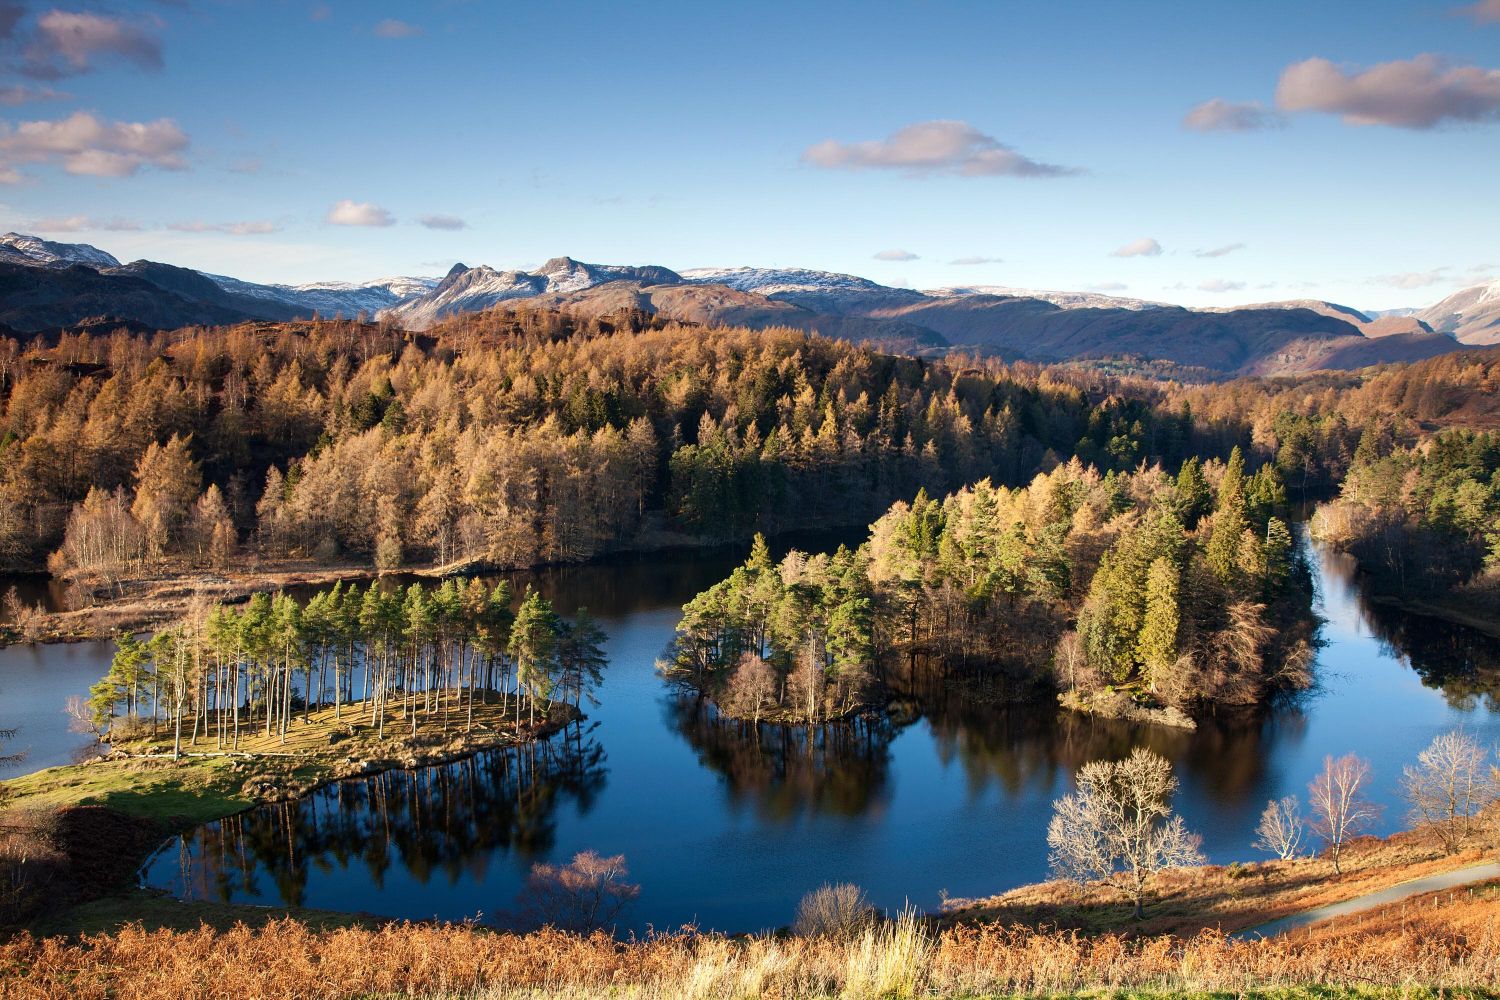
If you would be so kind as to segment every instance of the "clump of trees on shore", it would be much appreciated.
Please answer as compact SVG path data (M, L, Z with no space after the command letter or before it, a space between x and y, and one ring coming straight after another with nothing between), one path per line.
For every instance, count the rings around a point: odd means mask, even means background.
M302 603L286 593L256 593L241 607L200 602L181 620L146 639L121 634L109 673L91 689L87 712L100 736L119 726L128 735L143 725L172 727L175 753L188 741L212 740L217 749L237 749L242 734L255 733L284 742L295 717L332 706L335 721L362 719L383 739L388 721L405 724L414 735L420 717L472 729L475 704L511 698L531 726L557 702L580 706L602 679L604 634L583 609L567 623L538 592L528 588L516 610L509 584L450 578L431 590L414 583L403 591L386 589L374 580L366 588L337 584Z
M1480 817L1500 799L1500 763L1495 763L1492 752L1471 735L1460 730L1437 735L1412 764L1404 768L1400 787L1408 806L1408 820L1432 833L1447 854L1457 853L1480 829ZM1257 827L1253 846L1286 861L1297 857L1306 832L1318 837L1338 874L1344 849L1351 839L1370 830L1383 810L1368 797L1373 775L1369 762L1352 753L1336 758L1327 755L1319 772L1309 784L1308 814L1305 818L1295 795L1268 802ZM1500 833L1500 812L1493 818Z
M1185 461L1175 477L1154 466L1129 473L1102 472L1075 460L1036 477L1029 486L1012 490L984 480L937 501L920 491L911 503L899 502L873 524L868 542L824 557L792 552L777 565L759 540L744 566L687 604L665 670L714 699L722 712L738 718L820 722L877 701L914 664L934 665L947 676L998 682L1017 696L1059 689L1082 701L1125 690L1144 700L1185 708L1198 704L1254 705L1280 688L1306 686L1312 650L1311 594L1284 517L1285 489L1271 464L1248 476L1237 449L1226 463Z
M1401 446L1374 424L1362 436L1338 498L1320 507L1312 523L1317 535L1355 555L1376 590L1405 599L1441 598L1462 587L1478 613L1500 609L1500 433L1447 430L1413 446Z

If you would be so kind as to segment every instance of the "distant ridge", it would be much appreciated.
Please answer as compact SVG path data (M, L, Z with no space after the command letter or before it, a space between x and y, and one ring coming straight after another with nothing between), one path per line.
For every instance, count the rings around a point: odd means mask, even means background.
M952 350L1042 362L1123 358L1159 361L1226 374L1276 373L1341 368L1434 356L1460 347L1452 335L1500 338L1500 285L1469 290L1412 316L1368 314L1337 304L1310 299L1221 309L1197 309L1089 292L1041 291L978 284L923 291L887 286L858 276L800 268L716 267L677 271L663 266L594 264L559 255L532 271L456 264L442 277L397 276L356 283L261 284L152 261L124 263L99 248L13 233L0 237L0 323L22 334L113 322L164 330L192 324L364 316L422 331L450 317L520 301L598 315L636 309L691 324L797 328L901 352L933 354Z

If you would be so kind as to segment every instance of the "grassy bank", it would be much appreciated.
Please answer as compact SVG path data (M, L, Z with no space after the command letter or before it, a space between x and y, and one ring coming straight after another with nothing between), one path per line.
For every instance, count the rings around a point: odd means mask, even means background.
M152 926L191 928L203 921L222 926L240 919L254 923L288 912L251 907L205 909L205 904L186 904L134 889L136 873L147 857L169 834L237 813L260 803L296 798L329 781L387 770L436 764L541 738L580 717L573 708L560 705L533 725L517 700L491 693L489 704L475 704L472 723L456 694L440 699L433 710L415 713L415 724L392 711L386 718L384 740L360 704L345 706L340 720L330 708L290 722L286 739L262 731L242 733L237 751L230 742L221 750L213 737L184 742L184 756L173 760L171 733L159 732L120 742L107 757L80 764L52 768L3 783L8 798L0 816L1 869L16 885L0 885L0 925L13 920L53 933L77 933L140 920ZM319 914L310 918L321 927L360 919Z
M1319 857L1173 869L1158 876L1154 895L1141 922L1133 919L1128 905L1096 890L1083 891L1069 882L1051 882L1023 886L988 899L951 900L941 919L944 923L985 922L1091 933L1173 934L1186 935L1208 930L1230 933L1331 903L1341 902L1412 880L1494 860L1494 852L1481 833L1459 854L1444 853L1430 830L1419 828L1383 838L1364 837L1347 844L1339 874L1330 861Z
M1444 995L1492 996L1500 974L1500 936L1493 899L1460 899L1450 904L1420 906L1401 918L1374 915L1331 923L1298 937L1236 943L1217 933L1136 938L973 925L937 930L910 916L845 937L673 935L621 943L604 935L582 936L547 930L518 936L467 925L395 925L318 930L291 919L221 931L206 927L188 932L134 928L71 942L21 936L0 947L1 994L21 1000L67 996L119 1000L300 997L555 998L780 998L784 1000L945 997L1201 995L1315 997Z
M474 704L472 729L468 725L468 706L451 693L439 700L434 711L419 711L405 719L395 710L386 714L383 740L362 703L345 705L337 718L333 707L291 720L285 739L250 726L237 742L220 747L213 737L202 737L195 743L184 737L182 759L172 760L173 738L169 729L118 742L109 756L85 763L51 768L5 782L11 810L54 810L77 806L104 806L135 818L187 826L230 815L257 803L295 798L326 782L361 774L440 763L487 750L529 742L559 729L577 717L572 707L559 705L533 726L518 701L490 692L490 702ZM184 733L192 732L191 718L184 723Z

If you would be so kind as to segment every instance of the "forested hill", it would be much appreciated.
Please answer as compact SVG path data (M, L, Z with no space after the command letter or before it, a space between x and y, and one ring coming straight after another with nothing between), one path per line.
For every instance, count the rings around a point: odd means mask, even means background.
M582 321L556 312L522 310L454 319L421 336L356 323L264 324L151 335L65 336L52 347L4 342L0 357L4 404L3 475L0 479L0 539L10 565L35 565L60 546L53 568L90 571L168 559L221 563L248 545L267 557L373 560L382 567L472 560L505 566L573 560L655 539L713 540L796 527L866 523L895 499L975 481L1017 482L1074 453L1104 468L1130 468L1145 458L1172 462L1195 449L1188 417L1163 405L1160 387L1065 370L891 357L799 332L667 327L647 316Z
M936 496L983 478L1014 486L1073 456L1106 472L1158 461L1172 469L1187 455L1224 456L1237 444L1276 459L1294 492L1333 488L1369 419L1383 419L1398 438L1415 433L1418 420L1481 396L1495 369L1490 355L1459 355L1371 375L1260 380L1191 389L1073 369L951 358L936 362L894 357L796 331L679 327L638 311L593 318L520 307L453 318L418 336L390 326L339 321L192 329L169 334L64 335L53 344L0 341L4 426L0 449L0 550L9 566L39 566L55 549L54 569L112 573L165 560L220 565L249 548L265 558L372 561L382 567L467 561L509 566L576 560L620 548L733 538L799 527L863 524L921 487Z

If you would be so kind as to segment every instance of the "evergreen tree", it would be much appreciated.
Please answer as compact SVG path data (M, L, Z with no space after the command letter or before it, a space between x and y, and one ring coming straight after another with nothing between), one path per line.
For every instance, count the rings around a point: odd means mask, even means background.
M1151 565L1147 575L1144 620L1137 644L1137 654L1151 689L1156 690L1159 682L1176 660L1178 653L1178 635L1180 623L1179 594L1179 570L1172 560L1164 556L1156 559Z

